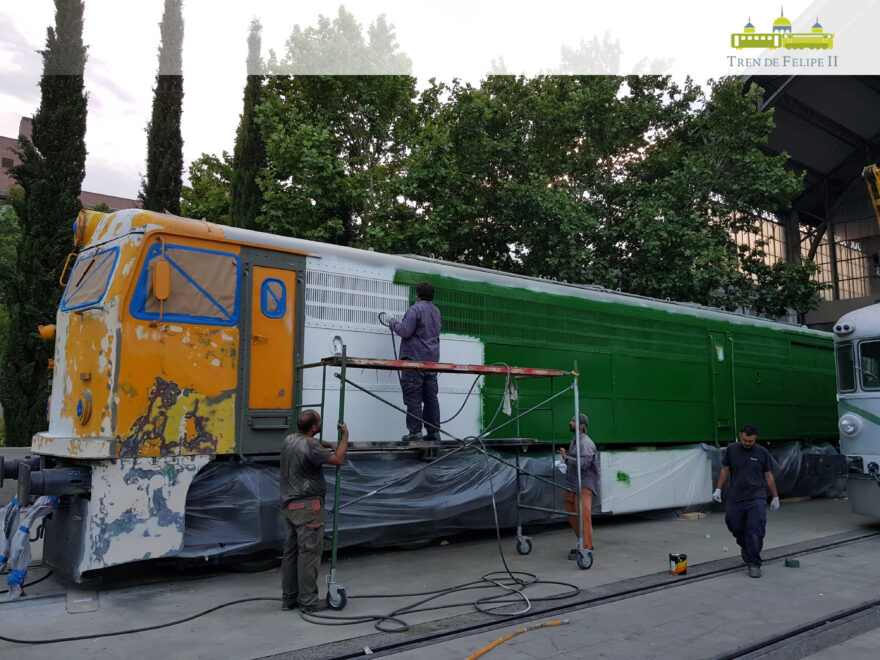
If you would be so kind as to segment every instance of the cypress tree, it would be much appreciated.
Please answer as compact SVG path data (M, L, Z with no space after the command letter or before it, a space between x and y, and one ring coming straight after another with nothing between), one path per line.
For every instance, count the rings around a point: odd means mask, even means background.
M46 50L41 51L44 68L40 82L41 104L33 118L31 138L19 136L21 164L9 170L23 190L23 195L13 201L21 231L15 273L4 282L10 325L8 345L0 375L0 394L5 416L8 445L29 446L33 434L46 426L46 407L49 379L48 360L54 356L52 344L41 342L36 325L54 322L62 291L58 284L59 271L71 246L71 229L80 207L79 197L85 172L85 140L87 103L83 78L87 50L82 41L84 4L82 0L55 0L55 28L47 28Z
M144 208L149 210L179 214L183 167L181 124L183 93L182 58L183 29L182 0L165 0L163 16L160 25L159 68L156 78L151 119L146 130L148 136L146 177L142 182L139 198Z
M261 24L255 19L251 24L248 40L247 79L244 94L244 107L237 133L233 161L230 196L230 221L233 225L252 229L256 228L256 219L260 212L262 204L262 194L259 188L257 178L261 170L266 167L266 152L259 126L256 122L256 109L261 100L262 88L264 78L261 74L263 68L260 55L261 43Z

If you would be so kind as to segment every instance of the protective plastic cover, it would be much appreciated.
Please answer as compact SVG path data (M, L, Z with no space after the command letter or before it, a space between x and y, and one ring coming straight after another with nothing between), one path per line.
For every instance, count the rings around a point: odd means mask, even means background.
M415 547L436 539L470 530L494 529L491 493L494 487L499 523L502 528L516 527L516 470L473 450L463 450L431 466L411 454L374 454L350 453L341 471L341 507L339 517L339 547L358 545L374 547L387 546ZM278 506L279 470L277 465L216 462L206 467L194 480L187 497L184 543L180 556L189 557L244 553L268 547L281 547L285 529ZM521 503L564 510L563 490L558 489L554 499L553 486L529 477L521 477ZM554 479L553 458L548 455L539 458L521 457L520 468L549 479ZM327 535L332 531L335 468L324 466L327 485ZM522 523L562 521L563 515L521 510ZM408 474L412 477L349 506L344 505ZM513 463L514 454L495 454ZM556 470L555 481L561 484L563 476Z
M803 445L799 442L775 442L768 446L773 463L773 474L780 497L802 497L806 496L840 498L846 495L846 479L827 475L815 474L805 469L803 457L806 453L832 456L840 453L831 443L820 443L813 445ZM713 489L721 468L721 461L726 447L706 447L712 458ZM727 497L727 485L725 485L723 497Z
M463 450L431 466L410 453L349 453L341 472L341 508L339 516L339 546L391 546L414 547L466 531L495 528L491 494L494 489L500 527L507 530L516 527L516 470L475 450ZM183 557L245 554L261 549L282 547L284 525L278 504L279 472L277 464L214 462L202 470L190 488L187 499ZM770 448L778 490L783 497L802 495L840 497L845 493L845 480L808 474L802 467L803 453L836 454L835 448L829 444L804 446L794 443L775 443ZM710 502L711 494L703 468L688 476L688 471L708 452L712 470L711 487L716 482L724 449L705 446L679 451L662 451L664 455L680 454L680 461L662 461L653 472L643 470L637 475L645 494L649 484L665 484L673 465L678 489L689 502ZM523 474L520 497L522 504L564 510L564 490ZM521 456L520 465L523 470L562 483L564 477L554 466L553 455ZM332 531L335 468L324 466L327 483L327 539ZM537 524L565 521L564 515L523 509L521 515L522 522ZM397 480L401 481L346 507L352 501ZM495 455L513 464L514 454L491 451ZM613 486L619 489L625 485L615 473ZM601 494L594 500L594 512L600 511Z

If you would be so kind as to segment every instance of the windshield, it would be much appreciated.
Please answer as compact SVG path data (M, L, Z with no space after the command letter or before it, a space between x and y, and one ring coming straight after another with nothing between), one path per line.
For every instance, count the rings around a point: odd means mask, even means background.
M850 392L855 390L854 364L853 353L853 345L848 343L837 346L836 352L837 374L837 383L839 392Z
M116 264L119 251L118 246L100 251L94 250L80 255L77 260L70 275L61 303L61 309L65 311L72 310L94 305L101 302L109 286L110 280Z
M880 341L875 340L873 341L864 341L859 344L861 372L861 384L863 389L868 390L875 390L880 389Z

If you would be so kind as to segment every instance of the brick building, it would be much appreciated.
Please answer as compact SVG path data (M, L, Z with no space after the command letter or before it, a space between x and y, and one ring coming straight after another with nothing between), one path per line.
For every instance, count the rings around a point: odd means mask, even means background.
M0 136L0 204L4 203L8 198L10 190L17 185L16 181L7 173L8 168L20 164L20 160L14 151L18 148L18 136L12 137ZM104 203L112 210L141 207L138 200L91 192L81 191L80 200L85 208L91 208L100 203ZM24 135L30 138L32 133L32 118L22 117L19 128L19 135Z

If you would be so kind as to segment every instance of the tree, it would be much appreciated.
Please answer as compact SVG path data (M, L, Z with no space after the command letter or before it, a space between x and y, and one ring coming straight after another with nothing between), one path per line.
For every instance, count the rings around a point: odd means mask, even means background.
M233 168L229 154L224 151L221 158L212 155L204 154L190 165L189 170L190 185L182 189L181 213L186 217L199 218L220 224L233 224L230 219L230 184Z
M266 85L258 114L269 165L259 179L264 198L260 226L272 232L347 245L363 245L373 225L402 210L398 192L414 117L415 79L406 75L294 75L272 75ZM358 62L363 71L381 70L391 62L408 65L408 59L397 53L392 29L380 18L370 26L368 43L351 15L341 8L334 22L322 17L318 28L296 29L288 41L286 57L279 62L272 53L268 67L271 74L311 69L340 57Z
M644 147L647 133L665 119L663 95L673 88L664 78L630 80L609 76L550 76L534 77L490 76L477 88L456 82L447 88L441 84L423 94L422 105L429 117L423 118L406 167L406 192L421 221L401 227L405 241L415 246L414 251L491 268L574 281L587 281L594 245L601 230L605 212L602 191L615 183L615 164Z
M266 168L266 152L259 126L256 121L256 109L260 102L264 77L261 73L263 66L260 54L262 28L259 21L255 20L251 23L248 41L247 80L244 93L244 107L237 133L233 159L231 183L231 195L229 201L229 220L233 225L252 229L256 228L257 219L262 205L262 195L258 182L259 173Z
M698 302L729 309L745 306L773 316L783 315L788 307L804 312L816 306L822 285L809 280L816 267L808 264L766 264L763 241L757 236L759 219L784 214L802 185L799 177L785 169L786 155L770 156L761 151L774 127L772 112L760 110L763 91L754 85L745 91L739 79L731 78L710 84L710 96L699 92L673 131L651 145L642 159L630 162L626 169L627 188L618 190L609 201L609 233L601 251L605 271L599 278L601 283L650 296ZM735 238L738 233L754 237L739 244Z
M20 241L21 232L16 214L11 205L1 205L0 210L0 282L7 282L14 277L17 259L16 254ZM4 360L9 334L9 321L8 304L6 298L7 292L5 288L0 288L0 361ZM20 192L20 189L13 189L13 192Z
M32 139L19 138L21 164L9 170L23 190L22 197L13 201L21 232L14 273L5 279L4 288L10 323L8 345L15 349L6 351L0 376L0 392L7 429L7 443L14 446L29 446L33 434L45 426L48 389L47 361L53 356L52 346L42 342L36 331L37 325L54 320L61 294L58 284L58 271L70 247L71 227L80 208L79 196L85 171L85 142L87 103L83 80L86 52L83 40L83 0L56 0L55 28L48 28L46 49L41 51L44 69L40 82L41 103L33 119Z
M183 93L182 58L183 31L182 0L165 0L163 16L160 26L159 69L156 78L151 119L146 130L148 136L147 153L147 172L138 196L144 209L179 214L183 167L181 124Z

